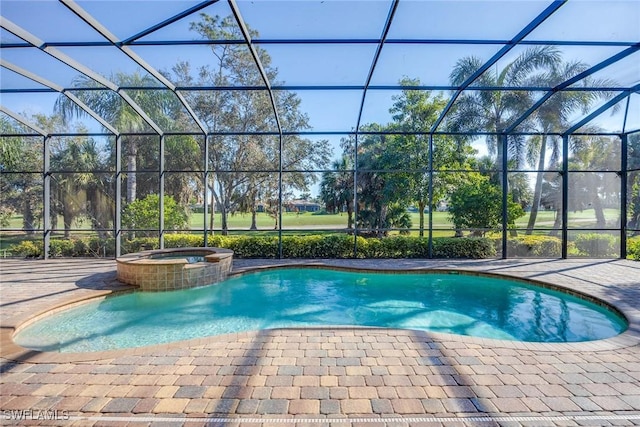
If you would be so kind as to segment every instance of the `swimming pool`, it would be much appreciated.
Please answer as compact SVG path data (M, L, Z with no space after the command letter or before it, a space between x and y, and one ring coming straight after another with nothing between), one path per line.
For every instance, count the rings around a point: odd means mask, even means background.
M617 335L626 329L627 323L620 315L598 304L558 291L517 281L474 275L430 272L411 274L339 271L333 269L279 268L238 275L216 285L171 292L133 292L83 304L42 318L20 330L14 337L15 342L24 347L42 351L83 352L144 346L243 331L287 327L330 326L366 326L422 330L500 339L536 342L573 342L603 339Z

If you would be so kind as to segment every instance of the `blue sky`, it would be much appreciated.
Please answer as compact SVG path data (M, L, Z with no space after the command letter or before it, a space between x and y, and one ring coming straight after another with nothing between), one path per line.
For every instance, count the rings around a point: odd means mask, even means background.
M391 4L389 0L295 1L241 1L237 2L245 21L265 39L301 38L306 39L347 38L363 39L379 37ZM549 5L549 1L400 1L388 39L415 38L508 40ZM318 44L309 46L279 44L261 46L268 52L279 71L278 79L289 85L330 84L364 84L375 49L373 44L326 45ZM638 0L614 1L581 1L571 0L530 35L527 40L639 42L640 38L640 4ZM457 59L473 54L487 61L501 45L410 45L386 44L371 82L375 85L392 85L404 76L419 78L424 84L447 85L450 72ZM1 4L2 15L45 41L105 41L60 3L53 1L3 0ZM121 40L198 3L194 1L108 1L95 0L77 2ZM314 131L350 130L355 127L362 91L299 91L303 110L308 113ZM6 49L2 53L3 59L30 70L60 85L68 85L76 72L36 49ZM117 71L133 72L138 67L115 48L68 48L59 49L105 76ZM180 47L135 47L135 51L157 69L168 69L179 60L186 60L197 66L212 61L208 49L202 46ZM49 113L57 96L53 94L2 94L2 104L18 112ZM390 121L388 110L395 91L369 91L364 106L362 123ZM564 46L564 60L580 60L593 65L625 48L618 46ZM640 52L599 74L629 86L640 83ZM140 40L191 40L199 37L188 29L195 16L189 16ZM2 68L2 87L38 87ZM611 130L620 130L622 115L614 117L605 114L597 121ZM228 3L221 1L201 11L225 16L231 13ZM633 95L630 115L640 128L640 95ZM498 70L522 52L523 47L516 47L495 65ZM4 30L0 34L3 42L12 42L16 39Z

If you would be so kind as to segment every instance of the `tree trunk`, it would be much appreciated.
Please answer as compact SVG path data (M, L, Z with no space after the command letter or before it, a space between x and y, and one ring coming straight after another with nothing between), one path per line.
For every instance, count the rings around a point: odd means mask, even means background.
M257 230L257 213L255 203L252 207L251 212L251 223L250 230Z
M216 203L217 197L216 199L215 192L213 186L209 187L212 195L212 197L209 216L209 234L213 235L215 234L214 229L214 222ZM205 198L205 203L207 203L206 196Z
M593 206L597 222L596 225L597 228L604 228L606 225L606 221L603 208L602 203L597 193L597 190L594 190Z
M137 170L137 164L136 160L137 156L137 147L135 143L130 144L130 151L127 157L127 197L126 199L129 204L136 200L137 182L137 178L136 174Z
M387 214L388 209L384 206L378 211L377 228L377 237L384 237L388 235L388 230L385 230L389 227L386 220Z
M502 138L500 135L496 135L497 143L496 149L497 148L496 168L498 171L497 177L500 187L502 184L503 175L506 171L502 171L503 162L503 158L505 154L503 149Z
M421 201L418 202L419 216L419 237L424 237L424 211L426 206L425 202L421 200Z
M221 215L221 227L222 229L221 234L225 236L228 235L227 213L226 205L222 202L220 211Z
M556 208L555 217L554 223L551 231L549 235L553 237L557 236L559 231L560 231L562 219L562 210L560 207Z
M70 237L70 231L73 219L73 216L69 210L65 207L63 210L64 233L64 239L69 239Z
M25 196L23 207L23 227L27 235L31 235L34 234L34 221L35 219L31 208L32 204L30 202L30 198Z
M526 234L531 235L535 226L541 198L543 177L544 173L546 151L547 135L542 135L539 160L538 165L538 169L534 191L534 195L527 227Z

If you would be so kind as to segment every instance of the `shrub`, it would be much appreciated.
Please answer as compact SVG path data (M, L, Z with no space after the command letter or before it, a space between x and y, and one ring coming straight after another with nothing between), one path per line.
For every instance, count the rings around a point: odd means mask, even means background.
M152 230L156 230L159 226L159 205L160 199L158 194L151 194L142 199L136 200L128 204L124 209L122 215L122 226L129 229ZM163 197L164 213L164 227L168 230L182 230L188 228L188 217L184 208L179 205L171 196L166 195ZM142 231L138 231L138 235L147 235L155 232Z
M502 221L502 192L501 188L491 183L488 177L477 174L469 174L467 177L468 181L460 183L450 195L448 210L452 221L457 230L471 229L474 236L484 236L487 230L498 229ZM509 226L513 227L516 219L525 215L521 206L513 201L512 195L508 193L507 206L507 219Z
M74 256L74 248L75 246L74 241L66 239L53 239L50 241L49 254L50 257L62 257L60 256L69 257Z
M585 234L581 234L577 236L574 242L577 249L582 256L601 257L605 257L614 256L618 254L617 240L615 236L609 234L587 233Z
M25 257L30 258L35 258L43 256L43 241L35 241L25 240L18 244L11 247L11 251L15 254Z
M173 248L196 247L204 247L204 237L202 234L198 235L194 234L166 234L164 237L164 243L166 248Z
M493 258L496 254L496 250L490 239L486 238L433 238L433 258L467 258L474 259Z
M278 255L278 241L277 237L251 236L243 236L239 237L231 238L226 241L226 245L220 247L225 247L234 251L234 256L240 258L276 258Z
M631 238L627 240L627 259L636 260L636 261L640 261L640 239L631 239Z
M288 258L351 258L353 255L353 236L347 235L313 235L309 236L284 236L282 241L283 245L283 257Z
M347 234L329 234L331 235L282 236L283 258L353 258L354 236ZM428 258L428 239L424 238L404 236L385 238L365 238L357 235L358 258ZM223 236L207 236L208 246L232 249L236 258L276 258L278 254L278 236ZM495 256L495 248L488 238L433 238L433 258L489 258ZM65 240L51 240L50 256L78 257L89 256L113 256L115 252L115 239L89 238ZM202 235L185 234L170 234L165 236L165 248L189 247L202 247L204 240ZM127 253L159 248L158 238L152 237L139 237L131 240L123 241L123 252ZM12 252L27 257L42 257L42 242L25 241L13 247Z
M561 256L562 250L562 243L561 239L553 236L529 235L525 235L507 239L508 249L507 255L510 257L557 257ZM501 239L499 242L501 246Z
M124 240L122 243L123 249L125 253L137 252L145 250L159 249L159 242L157 238L153 237L139 237L129 240Z

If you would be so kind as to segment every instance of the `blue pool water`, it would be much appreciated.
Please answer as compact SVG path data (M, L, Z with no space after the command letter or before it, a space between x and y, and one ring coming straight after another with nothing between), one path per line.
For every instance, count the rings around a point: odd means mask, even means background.
M45 351L80 352L135 347L242 331L284 327L335 325L356 325L411 329L533 342L570 342L603 339L619 334L627 327L626 321L610 310L576 297L549 289L507 280L460 274L393 274L352 272L318 269L276 269L238 276L216 285L180 291L155 293L135 292L81 305L46 317L22 330L13 339L24 347Z

